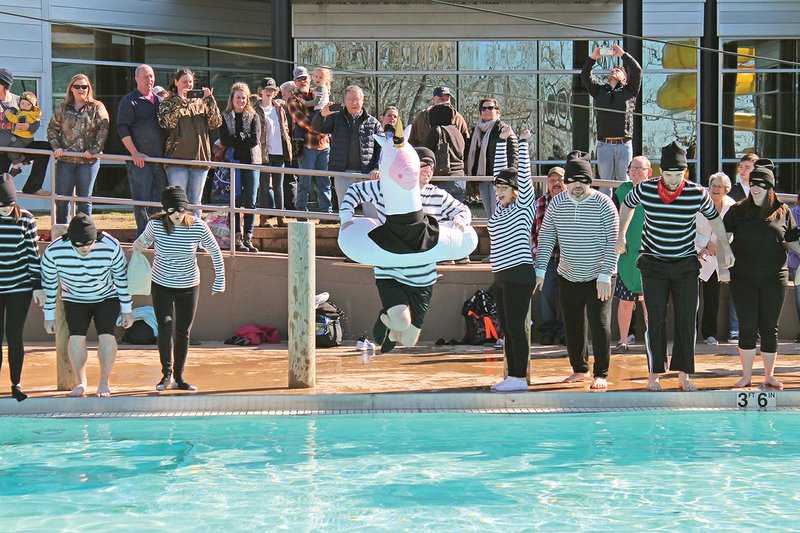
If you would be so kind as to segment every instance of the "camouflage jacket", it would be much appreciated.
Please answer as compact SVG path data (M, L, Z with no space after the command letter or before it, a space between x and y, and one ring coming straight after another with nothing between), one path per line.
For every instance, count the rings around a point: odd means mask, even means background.
M221 114L213 95L203 99L185 99L175 94L166 98L159 107L157 117L159 125L166 131L167 135L165 150L165 157L169 158L202 161L212 161L212 154L209 134L210 130L220 128L222 121Z
M109 115L104 105L100 101L94 100L84 104L79 110L63 101L55 110L47 128L47 139L53 149L62 149L68 152L89 152L93 154L101 153L105 144L109 130ZM64 157L59 160L67 163L92 164L97 160L78 157Z

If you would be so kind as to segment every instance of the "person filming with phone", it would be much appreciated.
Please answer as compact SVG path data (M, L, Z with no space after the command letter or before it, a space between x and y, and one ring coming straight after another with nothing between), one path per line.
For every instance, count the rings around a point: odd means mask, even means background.
M167 135L164 157L168 158L199 161L212 161L211 145L209 131L220 127L222 118L211 88L194 89L195 77L193 72L186 68L181 68L176 71L168 90L170 94L160 105L157 114L159 125L166 131ZM179 186L186 191L190 204L200 204L209 167L170 165L165 166L169 186ZM200 218L201 210L193 210L193 215Z
M597 133L597 157L600 180L627 181L627 169L633 157L633 131L636 102L641 86L642 68L638 62L618 45L614 45L611 50L596 49L586 60L581 75L582 84L593 98L596 111ZM622 58L622 64L611 69L606 83L600 83L591 73L593 67L600 59L602 55L610 55L615 58ZM608 188L599 189L609 195L612 191Z

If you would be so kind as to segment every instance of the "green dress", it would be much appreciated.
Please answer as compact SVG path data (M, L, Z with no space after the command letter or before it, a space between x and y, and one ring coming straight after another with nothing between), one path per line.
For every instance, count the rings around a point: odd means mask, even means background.
M618 265L618 274L627 288L632 292L637 293L643 293L640 271L636 264L640 254L643 228L645 216L643 207L641 205L636 207L626 234L626 240L627 252L619 256ZM624 203L624 199L635 185L630 181L625 181L614 191L621 207Z

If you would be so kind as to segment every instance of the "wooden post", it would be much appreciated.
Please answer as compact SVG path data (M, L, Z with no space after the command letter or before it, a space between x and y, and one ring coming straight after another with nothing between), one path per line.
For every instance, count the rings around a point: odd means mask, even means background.
M315 229L313 222L289 222L288 227L288 314L289 318L288 329L288 355L289 359L288 376L288 388L315 388L316 375L315 344Z
M59 286L57 296L55 314L56 327L55 331L57 364L57 390L62 391L70 391L76 386L76 378L69 358L68 349L68 345L69 333L65 315L63 302L60 297L61 293L61 289ZM51 234L51 240L54 241L62 237L67 231L67 225L62 224L52 225Z

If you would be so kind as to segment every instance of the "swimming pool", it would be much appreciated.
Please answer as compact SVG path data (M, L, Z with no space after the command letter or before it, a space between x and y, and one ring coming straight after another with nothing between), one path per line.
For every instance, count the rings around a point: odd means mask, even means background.
M800 520L800 482L796 473L800 464L800 416L797 412L641 411L635 412L539 415L387 414L345 416L65 419L0 418L0 522L16 530L110 529L143 530L152 528L316 531L321 530L420 530L475 531L639 529L756 528L768 527L795 530Z

